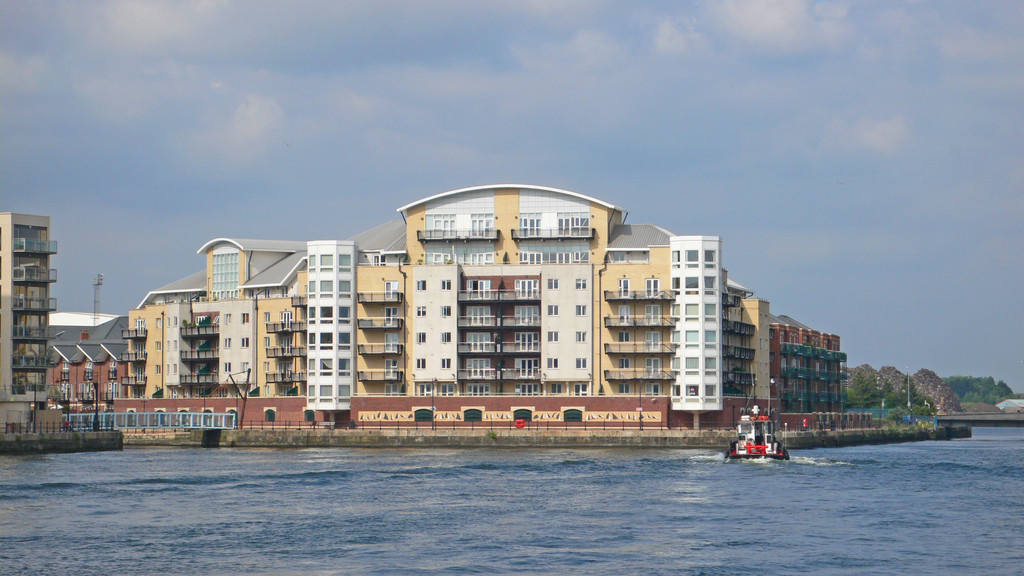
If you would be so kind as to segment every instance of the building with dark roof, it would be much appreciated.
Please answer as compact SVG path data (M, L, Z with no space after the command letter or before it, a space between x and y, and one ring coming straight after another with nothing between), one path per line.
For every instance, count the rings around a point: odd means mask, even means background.
M51 364L47 374L48 408L74 412L112 411L118 393L119 379L125 370L119 359L127 352L128 346L122 335L128 324L128 317L102 314L70 313L57 313L52 316L49 341Z
M847 354L841 351L841 343L838 335L818 331L785 315L770 316L769 336L771 352L770 363L771 377L783 411L790 412L841 412L844 407Z

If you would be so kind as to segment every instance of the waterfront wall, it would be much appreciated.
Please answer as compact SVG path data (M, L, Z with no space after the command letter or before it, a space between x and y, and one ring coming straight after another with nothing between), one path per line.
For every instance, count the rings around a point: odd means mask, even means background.
M546 430L390 429L378 430L357 429L353 430L245 430L201 431L171 433L128 434L124 443L131 445L176 446L300 448L317 447L409 448L413 447L446 448L681 448L724 450L735 435L734 431L654 430ZM827 431L802 431L783 434L783 440L790 449L878 444L970 437L970 428L947 428L929 429L908 427L904 428Z
M8 433L0 434L0 454L64 453L94 451L115 451L123 449L123 434L118 431L90 432L24 433Z

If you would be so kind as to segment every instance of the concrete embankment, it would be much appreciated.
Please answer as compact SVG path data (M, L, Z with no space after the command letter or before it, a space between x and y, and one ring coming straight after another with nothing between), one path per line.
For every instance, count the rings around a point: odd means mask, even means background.
M65 453L95 451L115 451L123 449L123 434L118 431L108 431L94 432L27 433L8 433L0 434L0 454Z
M125 444L141 446L241 447L291 448L325 447L401 448L423 447L440 448L661 448L724 449L736 434L732 431L658 430L517 430L453 429L443 430L415 429L395 429L379 430L357 429L353 430L236 430L135 434L126 435ZM783 434L783 440L790 449L880 444L970 437L970 428L948 428L928 429L908 428L791 432Z

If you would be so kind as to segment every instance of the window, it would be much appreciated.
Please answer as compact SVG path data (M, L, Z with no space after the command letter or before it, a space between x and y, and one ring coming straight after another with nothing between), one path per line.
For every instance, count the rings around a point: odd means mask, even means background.
M226 348L230 348L231 346L231 338L225 338L224 340L223 347ZM159 347L159 342L158 345Z
M694 343L699 342L699 331L695 330L687 330L685 333L685 342L690 343Z
M587 279L583 278L579 278L575 280L576 289L579 290L585 290L587 287Z
M628 296L630 289L630 280L627 278L620 278L618 281L618 292L620 296Z
M576 305L576 316L586 316L587 314L587 306L585 305Z
M705 330L704 343L715 343L717 339L717 332L714 330Z
M466 409L463 414L463 420L466 422L482 422L482 411L478 409Z
M415 284L415 289L418 291L425 291L426 289L426 280L417 280Z
M320 256L320 266L323 267L328 267L328 268L333 266L333 254L324 254Z
M661 395L661 387L660 383L650 382L645 384L645 395Z
M451 280L441 280L441 290L446 291L450 291L452 288Z
M716 254L715 250L705 250L705 263L714 263Z
M424 344L426 341L426 333L424 332L420 332L416 333L416 342L419 344Z
M581 358L576 358L576 368L579 369L587 369L587 358L583 357Z
M573 395L580 396L587 395L589 386L588 383L575 383L573 386Z
M270 322L270 317L271 317L269 312L265 312L264 315L263 321L266 322Z
M342 294L347 294L351 292L351 282L347 280L338 280L338 292Z
M441 361L441 369L450 369L451 367L451 359L449 358L442 358Z
M248 337L244 337L240 339L240 347L244 349L249 347L249 344L250 340Z
M248 324L250 321L250 314L248 313L242 313L241 317L242 323L243 324Z
M671 254L671 262L674 263L679 263L680 261L680 251L672 251Z
M556 331L550 331L548 332L547 333L547 341L550 342L558 342L558 332Z
M582 422L582 412L577 409L569 409L564 411L563 416L563 422Z
M451 332L443 332L441 335L441 342L444 343L450 343L452 340L451 336Z
M698 250L686 250L686 262L698 262L699 253Z
M320 343L323 345L328 345L327 347L333 343L333 338L334 332L325 332L320 334Z
M585 343L587 340L587 332L585 331L577 331L576 334L576 342L581 343Z
M419 317L425 317L426 315L426 306L417 306L415 312L416 316Z
M333 292L333 280L320 280L320 292L329 293Z
M160 341L155 341L155 348L157 352L161 351L162 347L162 342ZM225 341L228 343L225 347L229 347L230 345L230 338Z
M550 316L557 316L558 314L558 306L556 305L548 305L547 308L547 315Z
M444 305L446 306L441 306L441 316L444 317L450 317L452 313L452 309L450 305Z
M551 278L547 279L547 289L550 290L557 290L558 288L558 279L556 278Z
M704 312L705 316L715 317L717 313L717 308L716 304L712 303L705 303Z
M621 331L617 333L617 342L627 343L631 341L631 336L630 332L626 331Z
M320 309L320 316L323 321L330 322L333 318L333 308L329 306L322 306Z
M558 358L549 358L551 357L547 358L547 368L550 369L557 369L558 367Z
M416 369L425 369L426 367L426 360L423 358L416 358L415 361L415 365Z
M621 394L630 394L630 386L628 383L622 382L618 384L618 393Z
M344 271L349 271L351 264L351 255L347 254L340 254L338 260L339 270Z
M685 312L686 316L690 318L697 317L699 313L699 304L695 303L686 303L685 306Z
M624 358L619 358L618 363L618 368L621 370L627 370L631 368L631 362L630 358Z
M550 394L563 394L563 388L562 383L556 382L550 384Z
M276 419L276 411L272 409L267 409L264 413L264 420L267 422L274 422Z

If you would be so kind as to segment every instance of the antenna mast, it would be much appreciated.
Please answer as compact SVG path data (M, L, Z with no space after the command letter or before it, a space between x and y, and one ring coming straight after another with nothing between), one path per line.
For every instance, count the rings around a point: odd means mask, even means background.
M97 325L98 315L100 308L100 289L103 284L103 274L99 273L92 281L94 289L94 305L93 318L94 326Z

